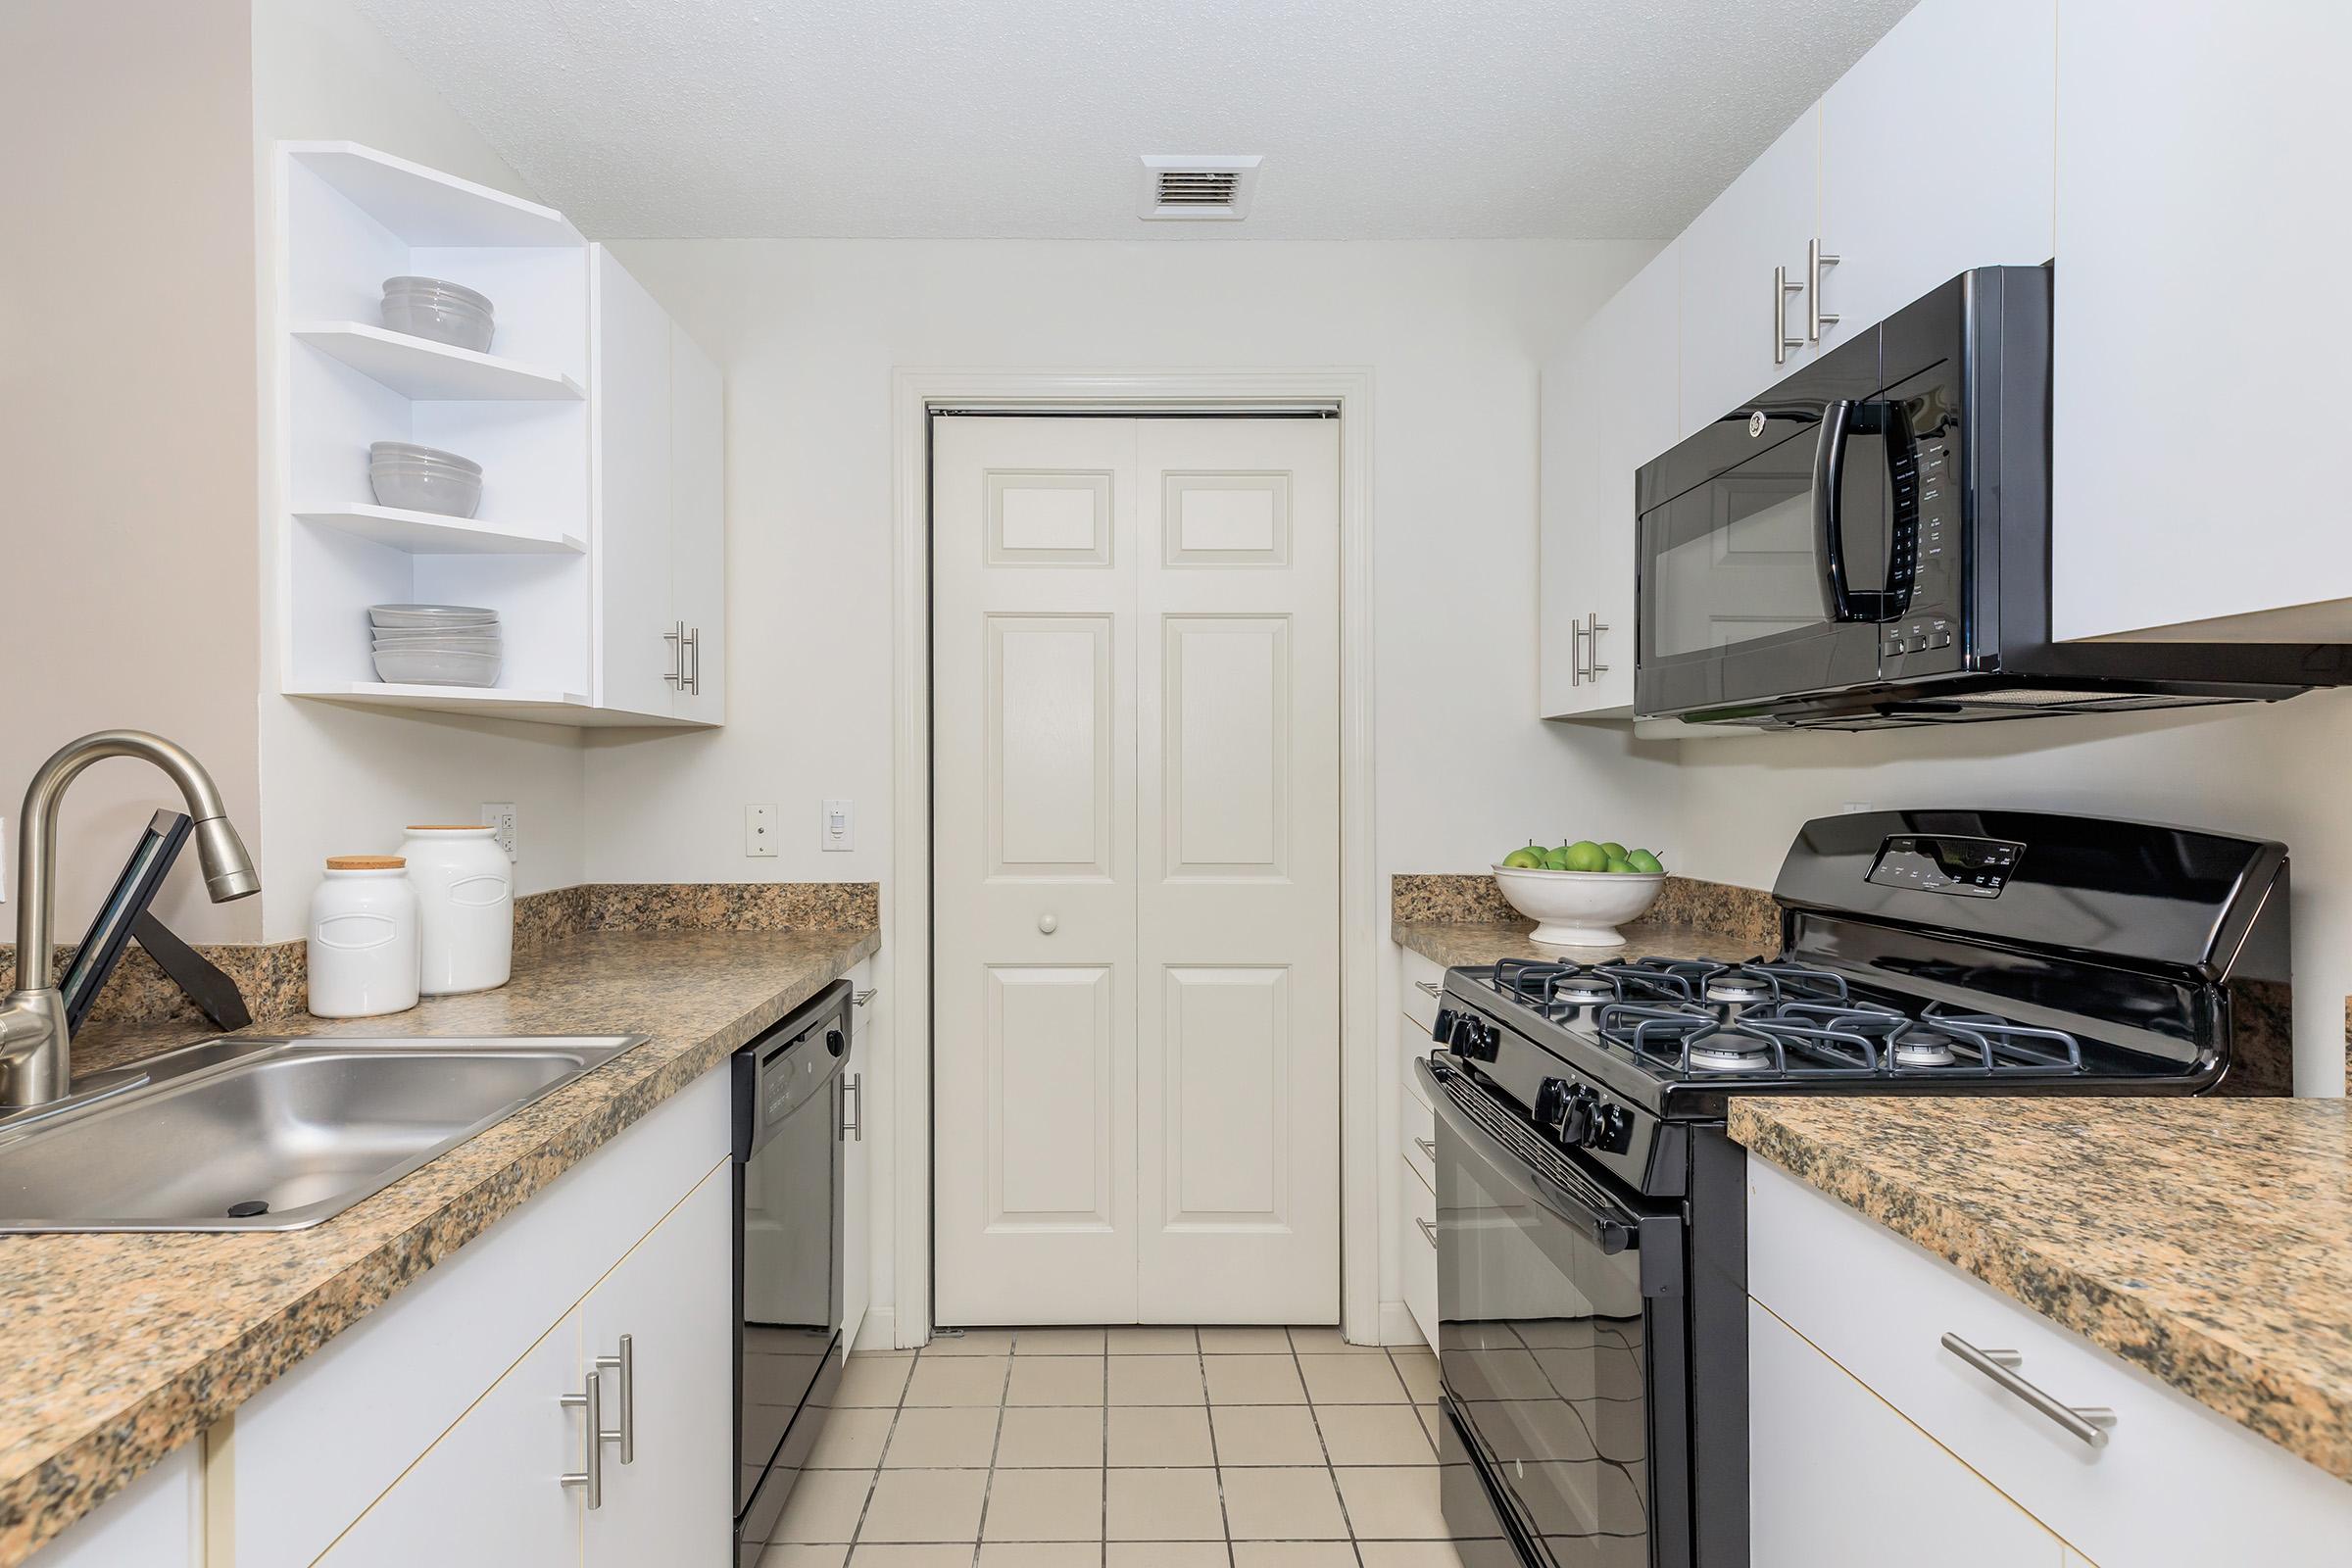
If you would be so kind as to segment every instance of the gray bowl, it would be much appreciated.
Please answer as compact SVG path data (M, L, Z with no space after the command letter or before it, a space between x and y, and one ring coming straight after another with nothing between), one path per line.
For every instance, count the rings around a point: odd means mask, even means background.
M495 686L502 666L499 656L454 652L376 651L372 660L379 679L392 683L424 684L473 687Z
M371 625L377 628L427 628L450 629L460 626L474 627L496 624L499 612L487 608L424 603L401 603L370 606L368 612Z
M466 518L474 517L481 500L483 481L479 466L458 456L405 443L383 442L371 444L368 470L371 491L381 506Z
M445 280L413 276L386 278L380 310L382 323L387 329L476 352L487 352L494 337L494 313L490 301L483 295Z

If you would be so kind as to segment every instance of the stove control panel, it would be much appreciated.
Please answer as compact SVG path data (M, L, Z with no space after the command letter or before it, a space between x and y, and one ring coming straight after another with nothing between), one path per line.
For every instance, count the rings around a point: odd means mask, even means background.
M1883 886L1977 898L1996 898L2002 892L2027 847L2020 842L1971 836L1904 834L1886 837L1865 880Z
M1595 1088L1548 1077L1540 1085L1533 1110L1536 1121L1556 1131L1565 1145L1620 1153L1630 1147L1633 1120L1629 1110L1608 1101Z
M1500 1037L1498 1028L1473 1013L1441 1007L1436 1017L1432 1032L1434 1041L1469 1060L1494 1061L1497 1054Z

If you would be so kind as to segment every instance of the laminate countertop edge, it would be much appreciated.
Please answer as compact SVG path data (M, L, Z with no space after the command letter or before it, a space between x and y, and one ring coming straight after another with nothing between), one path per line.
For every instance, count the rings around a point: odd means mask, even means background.
M2343 1101L1918 1098L1733 1098L1729 1135L1751 1152L2220 1414L2342 1480L2352 1482L2352 1126ZM2212 1186L2180 1188L2204 1170Z
M301 1032L317 1036L646 1033L650 1040L509 1117L338 1216L309 1230L242 1235L83 1235L0 1238L0 1565L19 1563L172 1451L184 1446L810 997L880 947L875 930L777 932L608 932L566 937L517 962L515 979L500 991L432 1000L398 1017L313 1023Z

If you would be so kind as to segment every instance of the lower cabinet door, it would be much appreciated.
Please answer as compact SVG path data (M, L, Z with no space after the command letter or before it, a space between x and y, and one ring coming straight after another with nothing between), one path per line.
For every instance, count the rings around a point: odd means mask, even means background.
M619 1357L622 1335L630 1337L629 1366L603 1369L604 1422L608 1434L630 1428L629 1454L616 1440L605 1443L603 1505L583 1515L588 1568L638 1568L657 1563L724 1564L730 1557L733 1516L733 1327L730 1321L732 1193L729 1165L715 1168L596 1287L579 1308L582 1370L595 1358Z
M1749 1302L1751 1467L1751 1568L2060 1568L2070 1561L2061 1543L1997 1491L1761 1305Z
M871 997L865 1004L853 1009L852 1050L837 1090L837 1135L844 1140L844 1198L842 1351L845 1357L857 1342L869 1304L871 1257L869 1141L878 1120L871 1106L875 1067L886 1058L889 1048L883 999L875 988L871 959L854 965L848 977L857 995Z
M580 1558L583 1489L562 1485L561 1476L583 1468L585 1440L582 1410L562 1406L562 1396L581 1390L578 1319L575 1312L554 1328L317 1560L327 1568L412 1568L427 1560L436 1568L576 1568Z

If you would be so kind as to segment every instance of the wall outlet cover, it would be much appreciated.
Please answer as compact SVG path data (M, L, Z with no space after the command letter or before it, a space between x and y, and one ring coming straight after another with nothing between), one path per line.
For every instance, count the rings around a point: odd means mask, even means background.
M744 827L744 855L753 858L773 858L778 854L777 839L778 808L773 805L746 805Z
M854 849L854 804L849 799L828 799L823 802L820 822L820 849L824 852L848 852Z
M497 841L511 863L517 861L518 816L515 803L484 803L480 808L480 821L497 828Z

